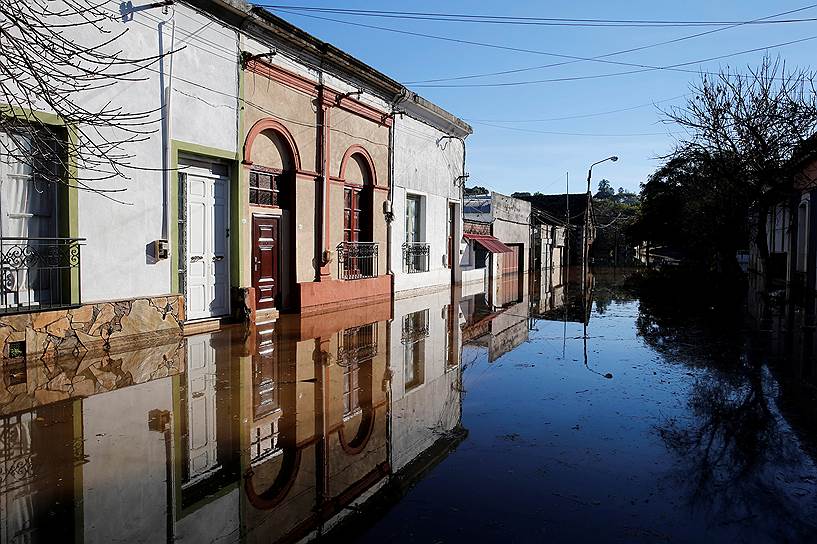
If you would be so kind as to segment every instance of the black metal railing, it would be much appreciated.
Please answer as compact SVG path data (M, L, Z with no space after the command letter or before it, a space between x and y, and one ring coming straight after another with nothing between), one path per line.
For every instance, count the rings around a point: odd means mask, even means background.
M429 321L429 309L426 309L405 315L402 323L401 344L410 344L418 342L423 339L428 337L430 332Z
M24 238L0 237L0 314L18 313L61 308L76 305L81 302L80 287L80 247L84 239L72 238Z
M339 337L338 353L337 354L338 364L345 367L367 361L375 357L378 353L377 334L377 322L366 325L344 330Z
M378 242L342 242L337 246L338 270L338 278L346 280L351 280L376 277L378 274Z
M403 258L405 272L412 273L427 272L429 269L430 244L422 242L405 242L402 246L404 260Z

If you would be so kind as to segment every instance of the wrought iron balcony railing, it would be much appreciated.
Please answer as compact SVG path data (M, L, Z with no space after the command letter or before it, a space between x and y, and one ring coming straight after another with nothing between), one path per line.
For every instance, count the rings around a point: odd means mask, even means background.
M358 364L374 358L378 354L377 333L377 322L366 325L344 330L340 336L337 357L339 366L347 367L354 364Z
M430 244L422 242L407 242L402 245L404 260L403 258L405 272L412 273L427 272L429 269Z
M62 308L81 304L80 283L80 248L85 239L71 238L26 238L0 237L0 314L19 313Z
M403 319L401 338L401 344L413 344L429 336L430 329L429 326L429 311L426 309L406 315Z
M378 242L342 242L336 247L338 262L338 278L346 280L351 280L377 277L378 273Z

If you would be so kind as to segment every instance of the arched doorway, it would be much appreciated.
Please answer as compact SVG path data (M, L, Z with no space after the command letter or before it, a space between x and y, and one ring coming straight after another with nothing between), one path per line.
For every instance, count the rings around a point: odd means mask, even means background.
M251 276L256 298L256 308L261 310L270 308L291 309L297 307L297 282L295 264L295 173L300 167L299 157L293 139L283 125L273 120L262 120L255 125L248 136L245 148L245 162L248 166L248 198L252 219L252 251Z

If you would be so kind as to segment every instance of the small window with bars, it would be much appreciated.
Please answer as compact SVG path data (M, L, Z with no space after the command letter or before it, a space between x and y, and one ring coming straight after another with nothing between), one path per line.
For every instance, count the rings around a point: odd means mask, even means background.
M283 174L279 172L254 170L250 172L249 183L249 198L250 204L262 206L280 206L280 187Z

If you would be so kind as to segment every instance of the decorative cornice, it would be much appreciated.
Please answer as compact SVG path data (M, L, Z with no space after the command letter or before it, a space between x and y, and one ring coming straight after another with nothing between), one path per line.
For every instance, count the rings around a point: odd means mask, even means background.
M321 105L326 106L338 107L385 126L392 126L393 120L391 115L365 103L349 97L300 75L258 58L251 58L246 65L247 70L287 86L293 89L313 97L319 98Z
M247 70L288 86L294 89L314 97L319 96L320 86L304 77L273 64L257 59L251 59L246 66Z

